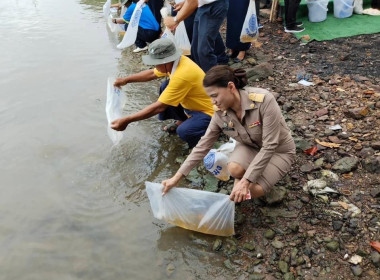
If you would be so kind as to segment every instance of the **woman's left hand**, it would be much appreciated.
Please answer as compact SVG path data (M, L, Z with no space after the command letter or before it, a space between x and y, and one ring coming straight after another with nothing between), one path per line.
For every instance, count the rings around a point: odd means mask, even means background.
M235 201L233 202L238 203L246 200L247 199L247 195L249 192L249 186L250 182L244 178L242 178L239 182L235 184L232 191L230 195L230 200Z

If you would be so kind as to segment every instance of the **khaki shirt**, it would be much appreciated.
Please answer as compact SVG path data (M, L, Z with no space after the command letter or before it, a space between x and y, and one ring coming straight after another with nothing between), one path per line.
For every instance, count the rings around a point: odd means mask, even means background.
M186 176L197 163L202 160L218 139L221 132L233 138L237 141L259 151L249 166L244 175L245 178L252 182L256 182L263 172L274 153L286 153L295 154L295 144L279 107L272 93L264 89L248 87L240 90L242 113L242 121L241 123L232 109L223 112L219 110L215 112L205 134L179 169L179 172Z

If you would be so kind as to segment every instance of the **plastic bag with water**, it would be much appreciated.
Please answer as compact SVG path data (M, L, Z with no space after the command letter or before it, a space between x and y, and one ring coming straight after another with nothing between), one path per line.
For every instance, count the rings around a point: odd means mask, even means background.
M246 15L242 29L240 36L240 41L243 43L247 43L256 41L259 34L258 29L257 15L256 14L255 2L254 0L250 0L250 1Z
M220 180L224 181L228 181L230 177L230 174L227 167L229 155L231 154L234 149L236 144L235 140L231 138L230 141L222 145L217 149L211 149L208 154L204 158L204 164L206 169L211 172L214 176Z
M163 185L156 183L146 182L146 189L154 217L156 218L181 227L187 229L209 234L221 236L230 236L234 234L234 222L235 206L234 202L230 200L228 195L198 190L183 188L172 188L166 195L162 196Z
M142 10L145 5L145 4L144 0L140 0L136 5L136 6L132 14L130 22L122 40L117 46L118 49L123 49L128 47L134 44L136 40L140 18L142 13Z
M109 77L107 83L107 96L106 109L106 113L108 124L107 130L108 134L114 145L117 145L123 137L123 131L119 131L113 130L110 126L111 122L122 117L122 111L124 106L126 102L126 98L119 88L113 86L114 82L115 82L115 78Z
M175 31L175 33L174 37L178 48L182 50L184 56L185 55L190 55L191 53L191 45L187 35L185 24L182 20L177 27Z

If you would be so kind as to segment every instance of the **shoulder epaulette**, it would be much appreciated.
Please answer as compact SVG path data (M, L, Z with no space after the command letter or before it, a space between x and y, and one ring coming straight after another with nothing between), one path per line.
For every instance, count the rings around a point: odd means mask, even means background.
M220 109L215 105L213 105L213 110L216 111L220 111Z
M248 95L249 99L255 102L263 103L262 102L264 101L265 95L266 94L253 93L249 93Z

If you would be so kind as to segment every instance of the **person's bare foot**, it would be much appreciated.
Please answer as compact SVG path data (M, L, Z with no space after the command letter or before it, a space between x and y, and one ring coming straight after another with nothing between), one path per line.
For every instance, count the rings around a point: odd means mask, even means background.
M241 61L245 58L246 52L244 51L240 51L236 58L240 60Z

